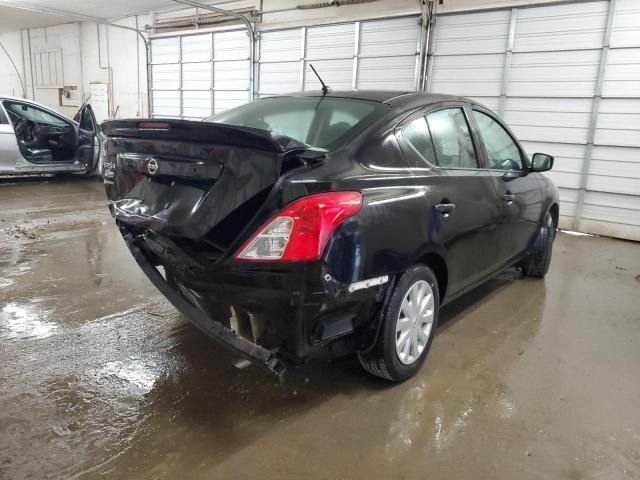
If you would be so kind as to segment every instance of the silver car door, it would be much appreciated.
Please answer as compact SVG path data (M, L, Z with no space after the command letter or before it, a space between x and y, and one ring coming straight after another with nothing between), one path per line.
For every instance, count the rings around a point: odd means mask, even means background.
M0 104L0 172L10 172L15 171L19 152L18 146L13 127L8 118L1 103Z

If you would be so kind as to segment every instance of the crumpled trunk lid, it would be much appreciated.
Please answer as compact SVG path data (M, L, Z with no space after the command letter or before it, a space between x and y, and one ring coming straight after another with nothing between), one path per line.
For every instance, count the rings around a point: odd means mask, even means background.
M165 119L159 120L116 120L104 122L102 127L107 139L107 154L105 160L105 183L112 213L119 222L149 229L158 234L190 239L201 239L233 213L245 207L236 222L248 222L261 205L260 198L265 197L281 175L283 159L286 154L312 148L293 139L262 130L213 123Z

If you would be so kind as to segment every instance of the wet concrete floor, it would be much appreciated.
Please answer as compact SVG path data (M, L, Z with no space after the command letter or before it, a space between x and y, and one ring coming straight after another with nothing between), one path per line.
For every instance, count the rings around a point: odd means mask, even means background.
M353 358L292 371L282 384L254 368L239 371L229 365L229 356L194 328L158 294L133 262L106 209L101 183L68 177L60 180L0 180L0 478L255 479L275 478L340 479L366 478L437 479L499 478L640 479L640 244L607 239L558 235L550 273L544 281L524 279L512 270L445 308L428 362L415 379L394 386L365 375Z

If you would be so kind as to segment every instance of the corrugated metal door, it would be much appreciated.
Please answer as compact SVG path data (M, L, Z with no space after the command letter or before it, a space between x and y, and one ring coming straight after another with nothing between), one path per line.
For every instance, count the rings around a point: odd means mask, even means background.
M190 119L201 119L218 112L249 101L249 38L244 30L228 31L157 38L151 40L151 93L152 113L153 117L172 117Z
M417 85L418 59L420 36L420 21L418 17L399 18L367 21L262 32L260 36L258 80L258 95L265 96L294 91L320 89L319 83L308 65L312 63L324 80L333 90L368 89L415 90Z
M531 155L539 151L555 155L555 168L548 174L559 188L561 201L561 226L594 233L640 240L640 85L640 6L636 0L617 0L608 59L605 53L610 1L597 1L448 15L437 18L428 84L431 91L469 96L501 113ZM605 72L601 101L598 89L599 72Z
M613 21L610 44L603 81L603 91L596 125L593 152L588 173L582 213L579 225L583 230L631 239L640 240L640 2L636 0L617 0Z

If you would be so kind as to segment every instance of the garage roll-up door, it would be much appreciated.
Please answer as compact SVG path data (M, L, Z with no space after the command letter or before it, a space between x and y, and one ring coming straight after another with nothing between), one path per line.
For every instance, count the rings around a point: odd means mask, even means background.
M415 90L417 84L418 58L420 38L420 22L418 17L398 18L306 27L274 31L261 32L260 36L258 80L258 95L265 96L294 91L320 89L319 83L308 65L312 63L324 80L333 90L368 89Z
M554 169L548 174L559 188L561 200L561 227L640 241L640 3L635 0L618 0L610 17L610 1L596 1L438 16L435 32L431 73L427 83L431 91L464 95L475 99L500 113L518 136L530 155L538 151L553 154L556 159Z
M151 40L151 93L152 113L153 117L172 117L190 119L201 119L223 110L245 103L249 100L249 40L245 30L235 30L210 33L155 38Z

